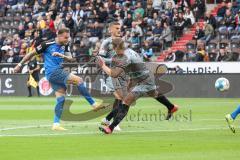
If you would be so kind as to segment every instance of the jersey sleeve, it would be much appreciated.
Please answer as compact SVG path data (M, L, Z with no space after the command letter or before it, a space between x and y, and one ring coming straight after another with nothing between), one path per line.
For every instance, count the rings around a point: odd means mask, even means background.
M108 52L112 50L112 48L113 48L110 40L108 39L107 39L103 41L100 47L99 54L101 56L105 58L109 58Z
M71 51L70 52L70 47L71 46L67 45L65 50L64 55L69 56L73 57L72 56Z
M112 55L113 49L113 47L111 38L108 38L104 40L101 44L99 51L99 56L100 56L104 59L107 64L111 64L112 62L113 53Z
M67 45L65 47L65 52L70 52L70 47L71 46Z
M47 48L48 47L46 43L47 42L42 42L42 43L36 46L35 47L36 52L38 55L43 53Z

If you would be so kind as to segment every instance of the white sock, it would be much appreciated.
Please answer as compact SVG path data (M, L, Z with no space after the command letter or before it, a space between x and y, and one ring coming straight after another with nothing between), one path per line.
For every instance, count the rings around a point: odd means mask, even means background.
M55 123L52 125L56 126L60 126L60 123Z

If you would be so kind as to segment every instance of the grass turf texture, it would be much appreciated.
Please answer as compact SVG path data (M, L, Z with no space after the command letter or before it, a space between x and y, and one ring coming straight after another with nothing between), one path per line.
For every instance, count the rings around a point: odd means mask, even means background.
M240 131L237 127L237 132L234 136L229 130L224 119L224 115L232 111L238 104L240 99L189 99L171 98L173 102L182 107L172 121L164 121L160 114L166 113L166 109L161 105L152 99L146 98L140 99L136 105L130 109L127 119L121 124L122 132L116 132L112 135L103 135L97 129L101 118L94 119L90 121L82 122L64 122L64 126L69 130L64 132L55 132L50 130L53 118L54 98L50 98L0 97L0 159L16 160L75 160L84 159L99 160L106 159L123 160L136 159L141 160L146 159L150 160L154 159L183 160L212 160L239 159L240 135ZM74 102L70 111L77 113L88 111L90 108L83 99L77 98L71 98ZM235 125L238 126L238 120Z

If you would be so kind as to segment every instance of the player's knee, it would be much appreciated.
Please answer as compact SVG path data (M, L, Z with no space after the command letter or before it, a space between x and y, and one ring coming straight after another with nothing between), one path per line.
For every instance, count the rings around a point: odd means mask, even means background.
M122 100L123 99L123 95L119 92L114 92L114 95L116 99Z
M55 96L58 97L65 96L66 90L65 88L60 88L55 92Z
M130 95L129 95L123 100L123 104L125 104L129 106L130 106L135 100L134 96Z
M79 76L76 80L77 85L84 83L83 79L80 77Z
M134 93L129 93L124 99L124 103L128 105L128 106L132 105L133 102L137 99L136 95L132 94Z
M125 102L124 100L122 104L124 104L130 106L132 105L133 101L125 100Z
M68 83L76 85L78 85L82 83L83 83L83 79L81 77L71 74L70 75L70 76L67 82Z

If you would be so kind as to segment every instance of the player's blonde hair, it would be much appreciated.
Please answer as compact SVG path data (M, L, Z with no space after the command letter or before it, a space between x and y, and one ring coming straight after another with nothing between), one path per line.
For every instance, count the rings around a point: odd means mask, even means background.
M70 33L70 32L69 28L62 28L58 30L57 35L60 35L64 33Z
M125 49L124 40L123 42L122 38L116 37L118 38L114 38L112 41L113 49L120 50L124 50Z

